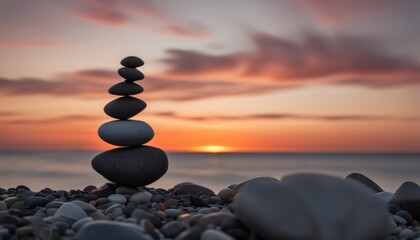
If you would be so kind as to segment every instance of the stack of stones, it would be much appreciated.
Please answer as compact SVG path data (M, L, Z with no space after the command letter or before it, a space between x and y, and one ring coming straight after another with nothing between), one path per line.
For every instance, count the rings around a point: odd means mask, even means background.
M92 161L92 168L107 179L120 185L131 186L144 186L156 181L166 173L168 166L168 161L165 152L158 148L144 145L154 137L154 132L150 125L142 121L130 119L145 109L147 105L143 100L130 96L143 92L143 87L133 82L144 79L144 74L136 69L145 63L138 57L130 56L123 59L120 63L124 66L118 70L118 74L126 80L116 84L110 88L108 92L113 95L122 96L106 104L103 111L109 116L118 120L107 122L100 126L98 133L101 139L108 143L123 147L113 149L102 153L96 156Z

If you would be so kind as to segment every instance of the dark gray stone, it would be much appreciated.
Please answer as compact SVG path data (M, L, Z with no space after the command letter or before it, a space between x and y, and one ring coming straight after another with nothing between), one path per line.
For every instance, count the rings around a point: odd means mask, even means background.
M201 231L202 231L199 227L195 226L192 227L180 233L175 239L176 240L199 240L201 235Z
M340 178L318 174L295 174L283 178L281 182L299 195L316 219L316 221L319 226L321 239L329 240L329 239L352 240L356 239L360 240L383 239L388 234L387 230L388 214L385 204L374 195L371 190L365 187L361 187L360 184L353 181L347 181Z
M277 181L269 180L266 179L262 181L250 181L241 187L240 192L235 198L233 202L235 215L249 228L255 232L264 239L285 239L304 240L309 239L316 240L320 239L320 230L315 218L302 198L292 189Z
M150 125L149 126L146 122L134 120L116 120L114 121L107 122L100 126L98 130L98 134L102 140L108 143L119 146L139 146L144 144L150 141L154 136L154 132Z
M183 229L184 231L184 225L180 222L176 221L172 221L164 225L161 229L162 234L166 237L173 238L179 234Z
M115 95L125 96L129 95L133 95L141 93L144 91L143 87L135 83L129 82L123 81L125 82L120 82L116 84L109 88L108 93Z
M131 68L123 67L118 70L118 74L126 80L126 81L131 82L144 79L144 74L135 68Z
M138 186L144 186L154 182L164 175L166 173L168 166L168 161L165 152L158 148L147 146L139 146L141 147L123 148L118 148L104 152L96 156L92 161L92 168L107 179L120 185L131 186L135 187Z
M125 120L132 117L136 115L145 109L147 105L145 102L139 99L133 97L125 96L126 97L121 97L114 100L108 103L104 108L104 112L109 116L117 119L124 120Z
M345 180L351 180L361 184L365 186L374 192L374 193L383 192L382 188L380 187L373 181L371 179L360 173L352 173L345 177Z
M396 204L402 208L400 209L402 209L410 213L414 219L419 220L420 220L420 186L417 184L413 182L409 181L405 182L397 189L389 203L392 204Z
M76 235L76 240L93 240L91 239L109 240L121 239L128 240L149 240L150 238L137 226L129 223L125 223L104 221L100 220L101 221L96 221L90 222L86 224L80 229Z
M203 186L198 185L189 183L184 184L180 185L174 187L174 194L181 195L181 194L184 195L193 194L191 195L203 194L214 195L214 192L211 190Z
M139 67L144 65L144 61L138 57L134 56L128 56L121 60L120 64L126 67L129 67L134 68Z
M31 196L23 200L23 203L27 206L33 207L36 206L42 206L42 207L49 203L50 201L49 199L42 197L35 196Z
M407 221L408 224L412 224L411 223L413 219L410 213L406 211L402 210L398 212L395 215L399 216L403 218Z

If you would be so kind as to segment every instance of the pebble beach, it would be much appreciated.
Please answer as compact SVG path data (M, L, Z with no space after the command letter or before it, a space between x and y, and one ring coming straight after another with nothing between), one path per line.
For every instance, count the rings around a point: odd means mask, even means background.
M256 178L237 184L231 184L217 193L206 187L187 182L177 184L171 189L119 186L110 182L99 187L87 186L81 189L65 191L46 188L38 192L31 191L28 187L21 185L14 188L0 189L0 239L175 239L179 240L242 239L368 239L420 239L420 188L415 182L404 182L395 193L385 191L373 181L362 174L353 173L343 179L319 174L298 174L287 176L280 180L269 177Z

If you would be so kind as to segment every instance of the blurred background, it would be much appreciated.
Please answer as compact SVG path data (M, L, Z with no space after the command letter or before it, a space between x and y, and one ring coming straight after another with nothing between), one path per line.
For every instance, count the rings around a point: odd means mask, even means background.
M263 154L270 153L320 153L341 154L327 159L331 174L343 174L359 168L354 164L364 157L342 154L368 152L378 154L375 158L394 157L386 174L375 172L384 184L389 174L399 175L401 179L420 180L414 172L420 172L420 130L420 34L418 30L420 2L416 0L391 1L377 0L262 0L232 0L219 3L201 0L166 1L138 0L74 0L50 1L0 0L0 149L1 179L11 185L26 174L20 167L25 166L31 170L44 159L50 159L45 165L58 164L59 157L74 165L77 172L95 174L89 166L91 157L103 150L114 148L99 139L96 128L110 119L102 110L105 104L115 98L107 93L108 88L122 79L116 73L121 59L129 55L140 56L146 63L141 69L147 78L139 82L146 90L138 96L149 106L135 118L148 122L155 129L156 137L149 143L170 152L202 152L201 158L191 157L196 155L172 155L172 159L196 159L204 170L216 156L215 169L224 168L226 161L238 161L252 169L264 160L282 160L255 175L270 174L269 169L287 170L281 163L294 159L287 155ZM45 176L66 177L55 168L41 173L26 181L70 187L81 185L46 180ZM215 186L252 177L236 166L223 173L210 173L208 184L231 174L240 176ZM197 169L189 170L177 160L172 160L173 169L185 169L184 174L197 173ZM319 171L327 168L312 167L299 162L295 170ZM261 155L215 154L215 152L257 152ZM336 173L340 161L349 163L345 171ZM192 177L170 178L165 184ZM101 182L100 175L84 181ZM277 178L291 171L278 171ZM59 168L66 172L71 170L63 165ZM366 170L365 159L359 169ZM56 150L68 151L54 156ZM240 160L252 156L255 161ZM68 175L70 180L82 176ZM409 155L408 163L401 163Z

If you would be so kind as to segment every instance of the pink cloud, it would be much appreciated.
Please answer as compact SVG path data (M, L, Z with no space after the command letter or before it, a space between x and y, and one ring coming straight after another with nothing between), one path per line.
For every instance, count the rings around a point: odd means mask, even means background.
M203 76L210 75L230 75L237 73L234 79L255 81L255 79L269 79L273 82L285 84L301 84L313 81L334 81L341 80L345 83L361 86L378 87L393 87L420 84L420 63L410 59L390 54L377 42L343 35L328 37L309 32L304 34L302 40L292 41L266 34L253 34L254 46L252 50L220 55L214 55L190 50L168 49L168 57L161 60L169 66L168 72L174 75L197 77L197 75Z

